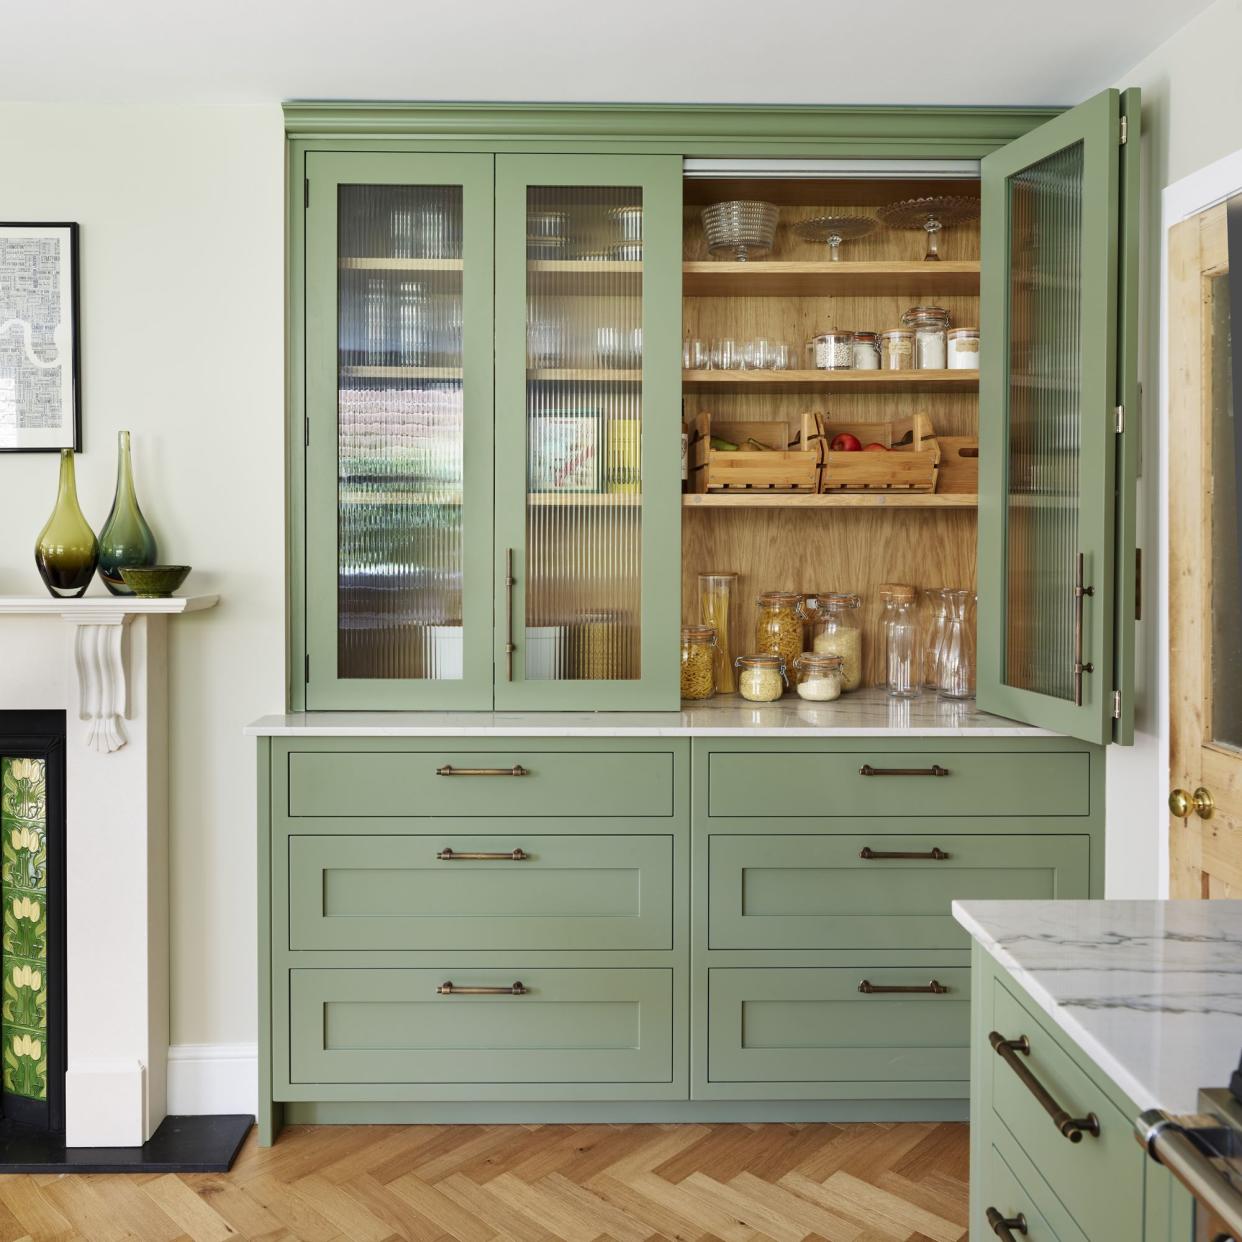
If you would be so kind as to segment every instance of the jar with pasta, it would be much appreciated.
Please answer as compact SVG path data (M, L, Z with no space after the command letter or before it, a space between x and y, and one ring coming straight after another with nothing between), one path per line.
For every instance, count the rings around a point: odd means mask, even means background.
M801 699L817 702L828 702L839 698L842 691L842 672L843 662L840 656L807 652L798 656L794 662L796 691Z
M769 591L761 594L757 600L757 608L754 651L781 656L787 669L792 667L793 660L803 651L803 627L806 617L802 607L802 596L799 592Z
M751 702L771 702L781 698L786 682L786 664L780 656L766 653L756 653L737 657L736 664L738 671L738 688L742 697Z
M860 622L861 597L852 593L832 593L817 597L813 647L814 653L840 656L842 663L842 689L852 692L862 684L862 634Z
M716 634L716 644L714 649L715 669L715 689L717 693L730 694L736 690L730 622L733 590L739 575L735 572L716 571L698 575L700 622L713 628Z
M704 625L682 626L681 635L680 695L683 700L703 700L711 697L715 689L714 665L716 645L716 632L713 627Z

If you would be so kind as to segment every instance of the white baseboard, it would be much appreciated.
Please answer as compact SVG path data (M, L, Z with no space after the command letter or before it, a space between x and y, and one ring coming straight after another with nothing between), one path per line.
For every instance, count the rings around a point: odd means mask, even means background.
M189 1115L237 1113L254 1114L257 1108L258 1082L257 1044L222 1044L171 1045L168 1051L168 1113L172 1115Z

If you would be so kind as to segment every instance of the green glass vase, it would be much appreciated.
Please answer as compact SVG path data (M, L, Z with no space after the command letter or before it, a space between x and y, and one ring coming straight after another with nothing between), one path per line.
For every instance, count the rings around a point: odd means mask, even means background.
M75 598L85 594L99 560L99 543L81 511L77 496L73 449L62 449L58 493L55 508L36 541L35 556L37 568L51 595L60 598Z
M135 592L121 580L121 567L145 567L155 564L157 556L156 540L140 509L134 489L129 431L119 431L116 492L111 510L100 533L99 569L101 578L111 594L130 596Z

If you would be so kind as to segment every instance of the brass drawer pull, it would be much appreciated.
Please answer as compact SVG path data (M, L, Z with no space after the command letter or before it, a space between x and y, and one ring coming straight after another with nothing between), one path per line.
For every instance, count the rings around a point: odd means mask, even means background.
M515 764L510 768L458 768L451 765L444 765L436 769L436 776L474 776L523 777L530 774L529 770L519 764Z
M861 849L859 853L860 858L866 860L910 859L919 860L944 861L950 859L950 854L934 846L930 851L922 852L887 851L875 851L868 846Z
M945 994L951 989L934 978L928 984L912 986L876 985L864 978L858 985L858 992L866 994Z
M1004 1242L1015 1242L1013 1230L1025 1235L1028 1231L1025 1217L1021 1212L1012 1218L1005 1218L995 1207L987 1207L986 1212L986 1219L995 1234Z
M490 995L525 995L530 990L520 981L516 981L510 986L458 986L449 981L445 981L436 988L437 995L446 995L475 996Z
M1085 1118L1074 1118L1062 1108L1027 1066L1018 1059L1019 1051L1025 1056L1030 1056L1030 1043L1025 1035L1010 1041L994 1029L989 1035L989 1041L996 1052L1014 1072L1052 1119L1058 1130L1065 1138L1074 1143L1080 1142L1084 1132L1096 1137L1100 1136L1100 1121L1094 1113L1088 1113Z
M936 763L928 768L876 768L869 764L863 764L859 770L860 775L867 777L906 776L946 777L950 775L949 770Z
M451 848L447 847L436 854L437 861L487 861L498 860L521 861L529 860L531 856L522 849L518 847L509 852L486 852L468 851L456 852Z

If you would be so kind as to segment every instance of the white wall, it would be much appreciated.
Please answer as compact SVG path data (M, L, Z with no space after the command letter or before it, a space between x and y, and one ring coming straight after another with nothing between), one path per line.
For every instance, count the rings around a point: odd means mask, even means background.
M254 746L240 735L244 722L283 704L283 144L280 108L127 107L0 105L0 219L81 223L82 360L84 452L78 463L79 496L89 522L101 527L113 492L117 430L133 432L137 493L159 541L161 559L196 566L186 589L219 592L222 603L211 612L175 619L170 628L172 1043L254 1043L256 1023ZM0 594L42 593L32 558L34 541L55 500L57 456L0 454Z
M1118 87L1139 87L1143 94L1143 232L1140 360L1143 389L1144 472L1139 484L1140 542L1144 549L1144 623L1142 627L1136 748L1130 755L1114 749L1109 764L1107 890L1110 897L1139 897L1167 893L1167 867L1163 841L1167 821L1164 803L1168 790L1167 744L1161 733L1161 718L1167 710L1167 664L1161 657L1167 644L1162 583L1166 568L1160 517L1161 485L1159 461L1161 357L1160 352L1161 196L1164 187L1242 147L1242 76L1237 69L1237 52L1242 43L1242 0L1218 0L1115 82Z

